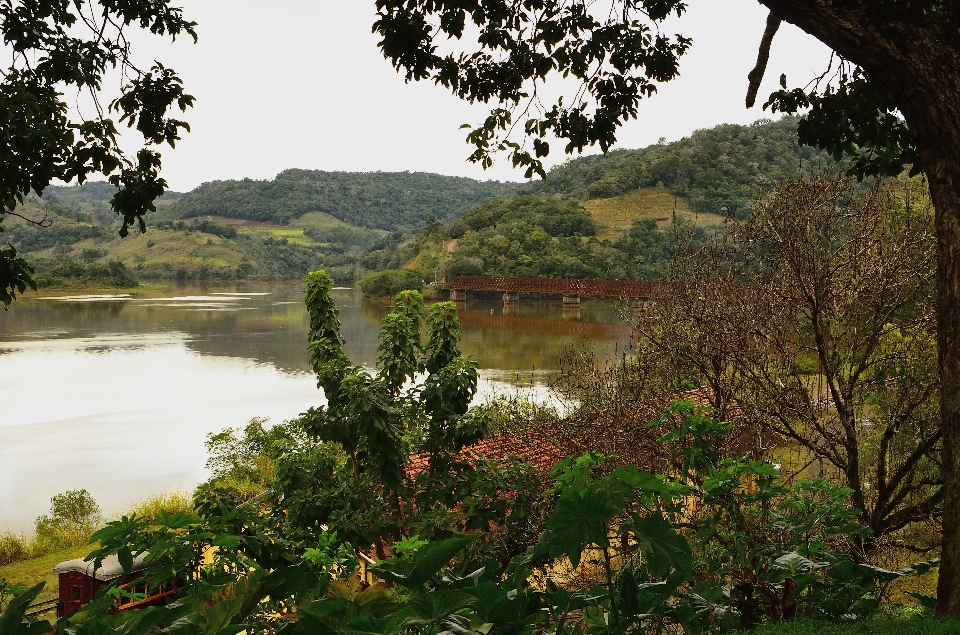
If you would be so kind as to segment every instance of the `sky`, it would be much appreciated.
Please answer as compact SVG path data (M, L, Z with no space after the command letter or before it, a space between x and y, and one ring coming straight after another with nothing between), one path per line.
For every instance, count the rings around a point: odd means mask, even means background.
M421 171L475 178L520 181L523 173L510 167L504 156L488 171L466 161L470 153L461 124L482 122L490 107L464 103L441 88L428 83L406 84L379 52L371 27L375 19L374 0L179 0L186 18L198 22L199 43L187 39L170 40L140 33L134 40L133 57L143 68L155 59L180 73L187 92L197 97L196 105L183 116L193 128L174 149L163 148L163 174L173 191L187 191L207 181L244 178L269 179L289 167L335 171ZM754 65L767 11L754 0L690 0L688 13L665 28L693 38L693 48L681 59L681 77L641 102L638 120L630 121L618 135L618 148L637 148L656 143L660 136L675 142L696 130L724 123L748 124L766 115L759 107L785 72L791 87L800 86L826 69L830 51L812 37L785 23L774 40L771 57L756 108L745 109L746 75ZM553 144L548 166L566 160L560 144ZM557 94L569 91L570 85L548 83L547 88ZM119 90L119 79L104 86L107 92Z

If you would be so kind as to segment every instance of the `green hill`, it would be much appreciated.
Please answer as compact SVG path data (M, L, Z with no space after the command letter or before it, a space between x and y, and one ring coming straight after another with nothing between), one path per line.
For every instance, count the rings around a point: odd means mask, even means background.
M602 226L580 203L563 197L526 195L493 201L479 206L463 217L443 226L438 224L413 235L392 235L375 245L363 260L364 267L373 270L406 268L418 271L422 279L449 278L459 275L496 275L522 277L633 279L653 279L662 277L677 239L672 227L660 228L654 219L638 217L614 233L614 239L597 237ZM678 230L702 240L704 232L678 217Z
M723 125L707 130L699 130L679 142L574 159L550 171L546 180L531 183L523 188L524 194L479 205L462 218L418 232L394 233L374 245L362 261L367 269L414 269L426 280L459 275L488 275L628 279L655 279L664 275L678 240L704 241L713 231L721 231L725 216L747 217L763 185L838 165L827 154L796 144L797 118L785 118L776 122L763 120L749 126Z
M68 216L78 212L91 216L97 220L106 223L112 223L117 219L116 214L111 210L109 202L118 189L107 181L89 181L79 186L48 186L43 193L42 200L46 209L50 211L66 212ZM155 202L159 213L169 207L171 203L181 197L182 193L168 191Z
M216 181L184 194L171 192L157 201L158 211L147 215L148 234L120 240L116 218L108 203L115 189L107 183L47 188L42 199L32 198L24 209L37 218L47 215L53 226L39 227L9 218L3 237L37 266L40 280L55 284L127 284L135 278L298 278L311 269L326 268L339 282L348 283L370 270L409 268L426 280L462 274L562 277L648 279L663 276L679 235L701 241L721 225L724 215L747 216L763 185L836 165L827 155L796 143L796 118L760 122L748 126L726 125L699 131L678 142L575 159L551 170L546 180L522 185L418 173L359 173L286 170L272 180Z
M288 279L301 277L310 270L325 268L341 283L352 283L359 273L360 259L366 249L387 232L353 226L318 213L305 215L294 226L210 217L192 219L188 221L170 220L163 210L148 216L148 231L143 235L133 232L125 239L119 238L116 217L107 216L110 222L101 221L102 211L83 212L65 202L46 200L33 199L18 211L33 219L46 218L47 226L38 226L10 216L0 240L12 243L36 270L35 279L43 287L133 287L139 279Z
M320 212L355 226L393 231L415 229L423 226L431 216L443 220L449 220L462 215L477 204L508 195L518 190L519 184L477 180L424 173L403 172L399 173L377 172L363 173L314 171L291 169L280 173L274 180L233 180L205 183L176 201L170 208L179 218L213 216L285 224L310 212Z
M836 166L836 162L825 152L797 144L797 117L785 117L778 121L760 120L751 125L724 125L696 131L688 137L676 142L634 150L615 150L603 155L584 157L572 160L550 171L546 180L531 183L526 191L535 194L561 194L581 201L616 197L637 189L661 186L683 199L693 212L720 214L729 213L737 217L747 217L761 185Z

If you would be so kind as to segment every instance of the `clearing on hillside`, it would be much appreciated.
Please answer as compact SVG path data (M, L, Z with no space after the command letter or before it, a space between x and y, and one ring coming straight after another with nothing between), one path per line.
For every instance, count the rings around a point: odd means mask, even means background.
M699 226L708 227L715 226L723 222L723 217L716 214L697 214L690 209L686 200L673 194L668 188L654 186L635 190L616 197L589 200L580 203L599 224L597 238L614 240L638 218L653 218L662 227L670 224L675 210L678 218L684 219Z

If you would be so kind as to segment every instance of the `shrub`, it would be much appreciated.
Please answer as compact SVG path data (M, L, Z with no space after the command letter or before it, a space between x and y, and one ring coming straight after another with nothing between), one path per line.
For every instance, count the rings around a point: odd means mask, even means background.
M29 557L30 550L28 542L22 537L10 533L0 534L0 566L16 563Z
M101 509L86 489L80 489L57 494L51 498L50 514L38 517L35 522L36 534L36 551L47 551L86 543L102 520Z
M400 270L386 270L374 272L369 274L359 281L359 286L365 295L376 297L393 296L404 290L421 290L423 285L421 276L417 271L402 269Z
M178 491L141 500L133 505L126 515L135 515L143 518L152 523L156 521L164 511L171 515L181 511L188 512L193 512L193 504L190 495Z

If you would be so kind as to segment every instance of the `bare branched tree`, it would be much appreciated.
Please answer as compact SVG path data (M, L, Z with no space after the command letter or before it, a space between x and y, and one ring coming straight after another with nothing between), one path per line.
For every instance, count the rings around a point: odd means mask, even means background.
M753 433L754 448L773 456L795 456L786 467L800 473L815 470L838 479L851 489L851 503L861 511L860 520L873 534L855 546L865 553L891 544L922 552L932 545L904 543L904 528L942 514L937 360L934 311L935 249L932 208L923 186L916 182L879 183L857 188L843 175L823 175L780 184L760 201L750 220L740 223L731 222L724 237L695 252L680 253L659 299L649 304L638 320L637 368L643 370L629 389L649 400L696 390L724 418L736 423L744 445Z

